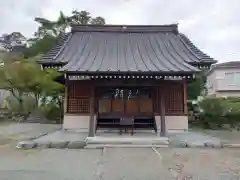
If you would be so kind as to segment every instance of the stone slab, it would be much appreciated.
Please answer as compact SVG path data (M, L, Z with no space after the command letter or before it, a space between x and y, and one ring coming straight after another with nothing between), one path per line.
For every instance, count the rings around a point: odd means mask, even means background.
M23 142L19 142L17 145L17 148L27 149L31 149L36 147L37 143L36 145L36 142L32 141L21 141Z
M221 142L207 141L204 143L205 147L214 148L222 148L222 143Z
M46 148L50 148L52 142L48 141L39 141L37 142L36 143L36 148L41 148L45 149Z
M132 144L89 144L87 145L83 148L88 149L96 149L111 148L155 148L153 147L158 148L167 148L170 146L166 145L140 145L134 144L136 145Z
M240 144L222 144L222 147L225 148L240 148Z
M85 147L86 143L83 141L73 141L69 142L69 144L67 146L68 149L81 149Z
M52 141L50 147L51 148L61 149L66 148L69 142L67 141Z
M100 137L87 137L86 140L86 144L127 144L144 145L153 145L151 144L158 145L168 145L169 143L168 138L162 137L102 137L98 136Z
M174 147L181 147L198 148L209 147L213 148L217 148L221 147L221 143L220 139L207 135L197 132L183 132L185 133L180 133L170 134L169 138L171 146Z
M187 147L192 148L204 148L205 146L204 142L200 141L195 141L191 142L187 142Z

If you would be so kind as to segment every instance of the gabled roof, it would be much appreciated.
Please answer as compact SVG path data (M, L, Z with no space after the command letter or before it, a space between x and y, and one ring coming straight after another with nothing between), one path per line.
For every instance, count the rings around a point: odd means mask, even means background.
M209 75L210 74L216 69L229 68L240 68L240 61L228 61L230 62L218 63L219 64L214 64L208 72L207 74Z
M198 71L200 70L192 65L204 63L211 64L217 62L205 54L200 50L184 35L179 33L177 25L150 26L135 26L113 25L76 25L72 27L72 32L60 37L59 43L48 53L44 56L40 63L45 64L63 64L62 71L75 72L143 72L166 73L190 73Z
M231 69L231 67L236 68L236 67L240 68L240 61L228 61L230 62L219 63L214 65L213 68L226 68L230 67Z

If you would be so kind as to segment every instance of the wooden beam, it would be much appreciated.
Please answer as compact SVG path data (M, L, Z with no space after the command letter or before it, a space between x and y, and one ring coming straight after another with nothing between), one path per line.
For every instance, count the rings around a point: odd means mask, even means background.
M94 123L95 125L94 120L94 101L95 103L94 96L94 91L95 89L93 85L91 89L92 93L91 91L90 106L90 115L89 128L89 132L88 136L90 137L94 137L95 133L95 129L94 126L95 128Z
M161 129L160 136L164 136L162 137L166 136L167 132L166 129L165 114L165 109L164 94L162 90L160 93L160 109L161 125Z
M172 80L149 80L151 79L145 80L140 79L130 80L124 80L114 79L110 80L102 79L103 80L100 79L96 80L92 80L74 81L69 81L69 84L75 84L90 85L94 84L95 87L101 87L118 86L130 87L137 86L158 86L164 84L178 83L182 83L182 80L170 81Z

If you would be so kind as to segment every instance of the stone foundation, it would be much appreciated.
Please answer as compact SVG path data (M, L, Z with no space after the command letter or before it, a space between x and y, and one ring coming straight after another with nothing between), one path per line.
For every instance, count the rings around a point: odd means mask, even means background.
M68 130L75 130L83 132L87 132L89 131L89 127L90 117L89 115L77 115L69 114L65 114L64 116L63 125L63 129ZM95 118L96 120L96 117Z
M184 131L188 130L188 117L186 116L167 116L165 117L166 125L166 129L169 131ZM155 118L157 126L157 131L160 132L161 128L161 117L159 116L155 116Z

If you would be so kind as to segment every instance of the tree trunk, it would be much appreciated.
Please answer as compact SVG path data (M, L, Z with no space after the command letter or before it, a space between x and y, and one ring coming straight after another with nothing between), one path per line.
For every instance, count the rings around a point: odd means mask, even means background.
M36 93L34 93L35 99L36 110L38 108L39 104L40 95Z
M19 103L19 107L20 113L23 113L24 110L23 105L23 99L21 98L18 99Z

